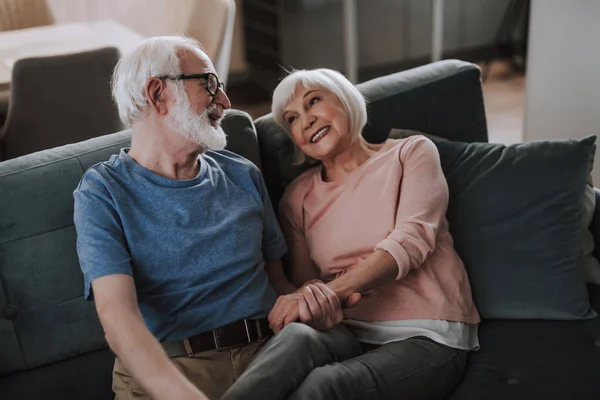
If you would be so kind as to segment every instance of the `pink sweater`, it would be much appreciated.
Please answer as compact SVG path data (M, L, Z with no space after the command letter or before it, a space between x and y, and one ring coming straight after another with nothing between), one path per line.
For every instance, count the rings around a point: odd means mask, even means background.
M322 181L320 168L314 168L304 173L288 186L280 205L280 221L289 246L289 266L292 280L297 286L310 279L318 278L328 281L350 269L378 248L388 251L398 264L399 272L396 280L365 293L357 306L346 311L345 316L356 320L373 321L420 319L435 319L463 322L473 324L481 321L472 299L470 284L463 263L455 251L445 215L449 198L447 183L442 171L436 146L424 136L414 136L407 139L388 140L379 151L343 179L330 182Z

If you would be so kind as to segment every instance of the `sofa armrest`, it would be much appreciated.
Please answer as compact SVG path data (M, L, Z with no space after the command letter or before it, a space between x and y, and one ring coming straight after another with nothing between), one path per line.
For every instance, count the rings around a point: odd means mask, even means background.
M474 64L456 60L444 60L412 69L373 79L356 86L368 101L368 123L363 132L364 137L371 142L383 142L392 128L410 129L442 137L453 141L476 142L487 142L488 138L485 111L480 76L480 69Z
M594 188L595 195L596 197L595 210L592 221L589 228L593 236L594 240L594 257L600 261L600 189Z

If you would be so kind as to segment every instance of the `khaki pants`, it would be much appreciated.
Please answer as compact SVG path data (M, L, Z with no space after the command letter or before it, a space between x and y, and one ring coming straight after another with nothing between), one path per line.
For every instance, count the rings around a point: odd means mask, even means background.
M241 347L230 348L219 351L213 350L197 353L192 357L179 357L170 359L174 365L197 387L211 400L220 399L225 392L239 377L246 369L257 353L269 339L264 339ZM114 363L112 388L115 393L115 400L134 400L149 399L140 386L125 369L118 357Z

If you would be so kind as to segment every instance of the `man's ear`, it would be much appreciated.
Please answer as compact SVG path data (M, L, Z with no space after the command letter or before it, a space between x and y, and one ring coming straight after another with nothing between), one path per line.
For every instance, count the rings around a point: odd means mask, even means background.
M145 94L148 105L153 111L160 115L166 115L168 110L167 107L167 85L165 81L158 78L154 77L149 79L146 85L145 90Z

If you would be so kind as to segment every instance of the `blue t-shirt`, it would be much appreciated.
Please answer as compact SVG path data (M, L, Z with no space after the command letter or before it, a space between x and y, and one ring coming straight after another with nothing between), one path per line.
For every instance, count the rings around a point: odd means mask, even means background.
M84 175L74 194L75 204L74 219L77 232L77 249L84 278L85 298L91 299L91 282L98 277L113 274L130 274L134 279L140 310L149 329L158 339L180 340L246 318L265 318L277 299L264 268L264 260L277 260L286 252L286 246L271 205L260 171L249 161L229 151L208 152L199 156L199 175L191 180L172 180L153 173L136 163L123 149L120 154L90 168Z

